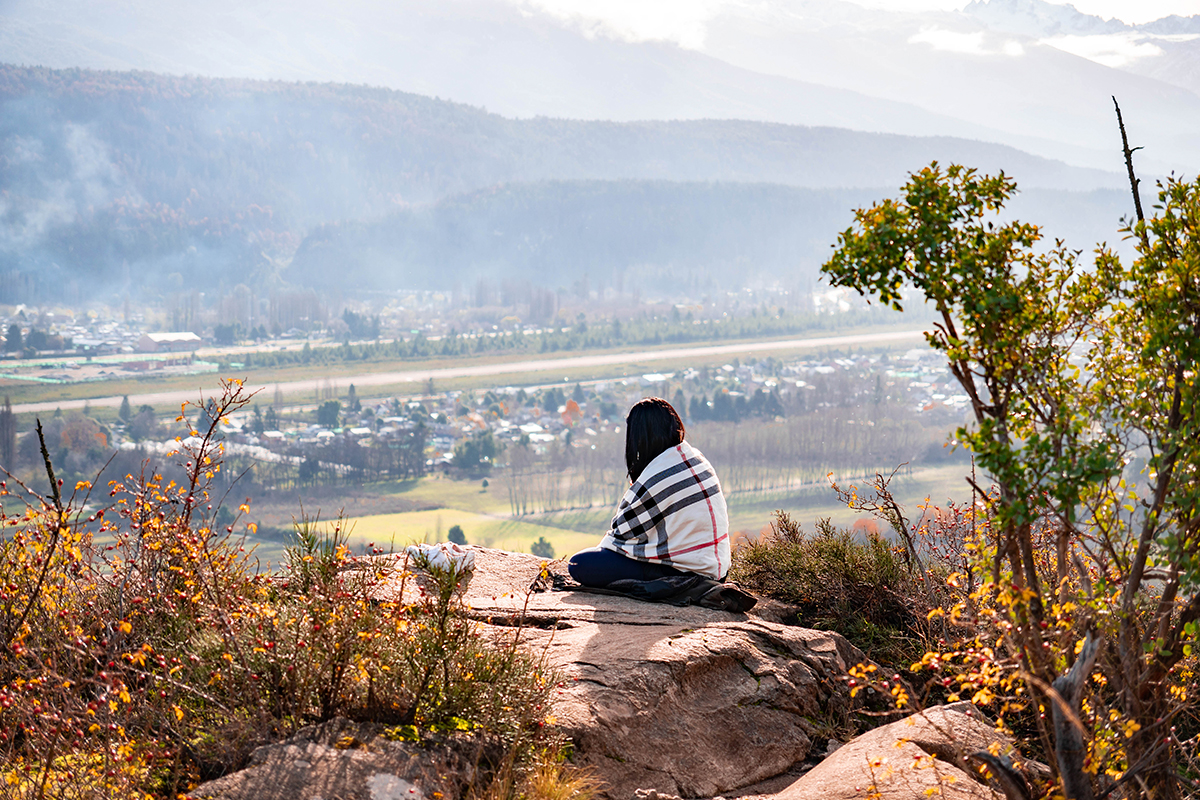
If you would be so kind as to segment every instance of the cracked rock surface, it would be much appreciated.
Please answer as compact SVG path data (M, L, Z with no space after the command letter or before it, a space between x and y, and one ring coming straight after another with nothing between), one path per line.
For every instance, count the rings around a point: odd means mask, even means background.
M774 776L788 784L795 779L782 775L817 751L824 753L826 722L845 720L851 704L841 676L865 656L839 635L779 623L769 602L747 614L640 602L630 598L573 591L528 591L543 569L541 558L476 547L476 572L463 597L475 619L498 629L522 624L521 641L544 656L561 678L553 707L559 728L575 742L575 763L592 768L611 800L630 800L639 789L642 797L708 797L729 795ZM228 800L336 800L419 800L440 796L453 800L470 780L460 773L471 768L454 753L425 753L358 728L351 747L339 747L349 734L336 726L354 724L336 720L307 730L285 742L258 749L247 769L201 786L192 796ZM394 599L402 584L398 580L380 590L379 599ZM403 581L406 599L416 599L417 581ZM566 574L561 562L548 567Z
M336 719L304 729L284 742L256 748L246 768L201 785L187 796L199 800L430 800L434 798L457 799L470 782L477 753L445 747L424 747L388 740L380 735L382 727Z
M476 573L464 595L471 617L498 629L522 625L521 641L540 652L561 677L555 700L556 723L575 742L575 763L592 768L611 800L668 800L722 796L747 800L838 800L873 796L893 800L916 800L933 794L959 800L1000 800L963 759L976 751L1010 752L1011 746L966 704L936 708L875 729L841 745L826 738L832 724L844 723L852 706L842 676L865 656L838 634L782 624L789 611L764 602L748 614L646 603L623 597L575 591L529 591L545 562L534 556L475 547ZM421 748L383 739L378 727L337 720L304 730L288 741L258 749L246 769L201 786L192 797L228 800L458 800L469 786L477 757L458 748ZM380 598L394 599L402 584L398 580L380 590ZM402 583L409 600L416 599L417 581ZM548 570L564 572L561 563L550 563Z
M931 796L952 800L1002 800L1003 796L982 782L966 760L972 754L994 748L998 754L1009 754L1013 742L1001 736L966 703L950 706L936 707L864 733L839 748L809 772L773 796L775 800L844 800L873 797L883 800L914 800Z
M609 798L627 800L639 789L691 798L726 794L784 772L810 755L824 721L845 718L850 702L841 676L865 656L838 634L785 625L757 615L647 603L623 597L566 591L525 592L540 570L541 560L532 556L478 548L475 576L466 595L473 616L492 625L511 625L523 619L528 628L521 636L531 646L542 650L564 679L554 706L559 726L575 741L576 761L592 768L606 784Z

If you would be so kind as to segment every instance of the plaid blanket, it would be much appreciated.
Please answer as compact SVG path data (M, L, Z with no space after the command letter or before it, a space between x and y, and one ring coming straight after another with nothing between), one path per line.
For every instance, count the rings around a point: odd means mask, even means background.
M702 454L685 441L654 458L621 499L610 530L599 545L640 561L659 563L719 580L724 578L730 566L727 508L718 479L712 467Z

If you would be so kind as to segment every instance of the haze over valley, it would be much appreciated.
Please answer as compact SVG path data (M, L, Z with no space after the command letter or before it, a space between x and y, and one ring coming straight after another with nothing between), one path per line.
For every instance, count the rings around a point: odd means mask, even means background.
M1133 212L1111 97L1121 100L1147 205L1155 177L1200 169L1200 15L1122 22L1039 0L978 0L953 11L908 11L812 0L703 2L630 17L619 3L584 7L567 0L471 0L273 4L124 2L119 9L75 0L9 0L0 7L0 317L5 331L2 382L26 431L30 410L65 404L114 445L144 457L171 428L160 403L234 373L269 391L255 417L236 420L239 441L270 475L255 484L265 498L275 491L442 473L459 479L483 468L459 451L486 429L510 478L604 439L624 403L642 391L677 392L700 436L723 442L763 424L819 440L826 420L852 413L865 425L917 425L920 435L850 457L831 441L813 469L880 469L892 457L938 473L929 487L961 486L962 462L934 447L964 410L942 375L886 336L915 336L930 317L917 306L902 315L823 284L819 271L856 209L894 195L910 174L935 161L1013 176L1021 190L1002 215L1041 224L1045 241L1088 252L1102 241L1129 255L1119 225ZM756 530L769 503L795 503L797 475L745 477L738 491L760 494L739 519ZM844 343L798 361L802 347L767 357L755 345L829 337ZM357 463L357 448L391 448L416 447L400 462ZM571 366L553 379L526 365L554 353ZM700 347L670 364L644 355L663 347ZM557 394L578 384L575 419ZM80 475L101 453L70 454ZM816 376L840 382L815 401ZM428 386L386 377L428 372ZM537 513L562 512L552 496Z

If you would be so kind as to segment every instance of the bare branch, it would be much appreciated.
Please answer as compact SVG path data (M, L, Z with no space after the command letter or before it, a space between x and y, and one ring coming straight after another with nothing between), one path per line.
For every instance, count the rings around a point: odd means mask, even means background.
M1121 111L1114 95L1113 100L1123 144L1123 152L1135 206L1135 210L1138 223L1144 224L1144 216L1140 199L1139 186L1140 180L1136 178L1132 161L1132 153L1142 147L1130 149ZM1148 237L1143 227L1139 232L1144 248L1149 249Z

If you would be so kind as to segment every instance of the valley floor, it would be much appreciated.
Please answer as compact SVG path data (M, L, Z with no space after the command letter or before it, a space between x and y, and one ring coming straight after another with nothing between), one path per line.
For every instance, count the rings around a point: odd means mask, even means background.
M411 543L446 541L451 526L461 526L468 543L526 553L542 538L551 545L555 557L564 557L580 549L597 544L608 527L613 508L607 506L523 515L512 515L505 476L492 477L485 489L479 481L457 480L438 474L415 481L371 485L353 494L332 494L322 497L279 499L253 509L250 517L274 526L288 527L290 516L303 503L305 514L322 519L325 527L335 524L340 511L345 514L340 524L349 529L352 546L359 548L399 549ZM734 493L728 497L731 527L735 540L752 539L769 529L775 510L785 511L811 531L817 519L828 517L837 526L850 528L868 518L839 504L831 488L813 485L787 491ZM920 519L925 506L970 499L966 478L970 465L956 464L915 470L894 480L895 495L915 523ZM284 546L280 541L258 541L258 556L273 563L282 558ZM856 476L847 471L842 482L855 483Z

